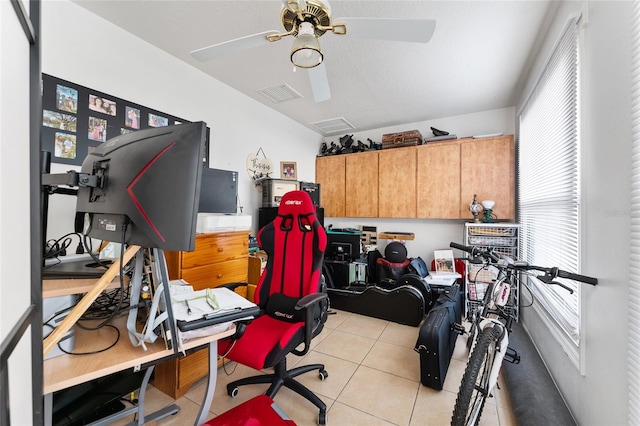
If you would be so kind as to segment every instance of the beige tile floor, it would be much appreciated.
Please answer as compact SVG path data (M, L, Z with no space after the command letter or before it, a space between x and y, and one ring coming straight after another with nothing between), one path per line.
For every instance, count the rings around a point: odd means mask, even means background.
M442 391L436 391L420 384L419 355L413 350L419 328L336 310L336 315L330 315L324 331L313 341L312 350L303 358L290 356L289 368L297 364L324 363L329 375L325 381L319 380L316 373L311 372L299 377L300 381L317 394L328 406L327 424L337 426L407 425L414 426L449 424L461 378L465 370L467 353L465 335L458 338L456 347ZM226 366L227 371L219 370L216 389L208 420L229 409L265 391L267 385L242 386L236 399L227 396L225 387L228 382L247 376L256 374L255 370L233 363ZM318 413L316 407L288 389L284 388L274 397L279 406L300 426L316 425ZM501 380L500 388L485 406L480 423L481 426L501 426L516 425L505 384ZM205 382L201 381L194 385L186 395L176 401L181 412L156 422L160 426L193 424L205 391ZM174 401L151 385L147 392L145 412L149 413ZM134 419L129 417L123 424Z

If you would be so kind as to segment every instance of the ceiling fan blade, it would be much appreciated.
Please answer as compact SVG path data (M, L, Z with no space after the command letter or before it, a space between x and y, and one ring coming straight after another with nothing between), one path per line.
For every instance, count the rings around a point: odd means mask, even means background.
M321 102L330 99L331 97L330 89L325 66L323 61L318 66L308 69L308 73L311 87L313 95L315 102Z
M301 11L304 11L306 8L306 1L304 0L297 0L297 2L299 5ZM296 10L295 10L290 7L291 3L289 0L282 0L283 5L284 7L293 11L296 12ZM294 3L296 3L295 0Z
M215 59L252 48L261 46L270 43L266 36L273 34L279 34L279 32L273 30L246 36L216 44L192 51L191 54L194 58L200 61L207 61Z
M434 32L436 24L435 20L425 19L398 19L376 18L341 18L334 21L334 25L339 24L346 24L347 31L346 35L351 37L377 39L382 40L427 43L430 40Z

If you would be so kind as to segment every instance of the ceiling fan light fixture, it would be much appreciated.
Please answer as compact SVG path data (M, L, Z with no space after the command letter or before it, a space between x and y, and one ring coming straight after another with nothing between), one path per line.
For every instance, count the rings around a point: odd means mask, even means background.
M323 54L322 52L312 24L303 21L299 26L299 33L294 42L291 51L291 61L296 67L305 68L312 68L321 64L323 60Z

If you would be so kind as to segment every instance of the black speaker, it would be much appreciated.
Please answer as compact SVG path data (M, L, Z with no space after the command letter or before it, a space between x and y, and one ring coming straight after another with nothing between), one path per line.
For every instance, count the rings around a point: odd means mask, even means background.
M407 257L407 252L406 247L401 242L393 241L386 246L385 250L385 254L384 258L388 261L393 263L397 263L404 262Z
M275 219L278 211L278 207L260 207L258 214L258 225L260 229ZM324 225L324 207L316 207L316 213L318 220L323 227Z
M300 181L299 184L300 190L307 192L309 194L314 206L318 207L321 205L320 192L320 184L316 183L308 182L304 182Z

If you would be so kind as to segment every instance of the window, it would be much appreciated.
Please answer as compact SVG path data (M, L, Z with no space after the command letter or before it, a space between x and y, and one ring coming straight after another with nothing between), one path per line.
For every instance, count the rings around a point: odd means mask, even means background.
M519 220L522 225L521 258L533 264L547 266L557 266L561 269L574 272L580 272L580 190L579 149L580 145L578 21L578 16L568 22L538 81L520 113L520 123L518 161ZM574 290L573 294L557 286L549 286L532 279L530 285L536 301L534 306L543 308L539 312L577 366L580 335L580 289L576 282L562 280Z

